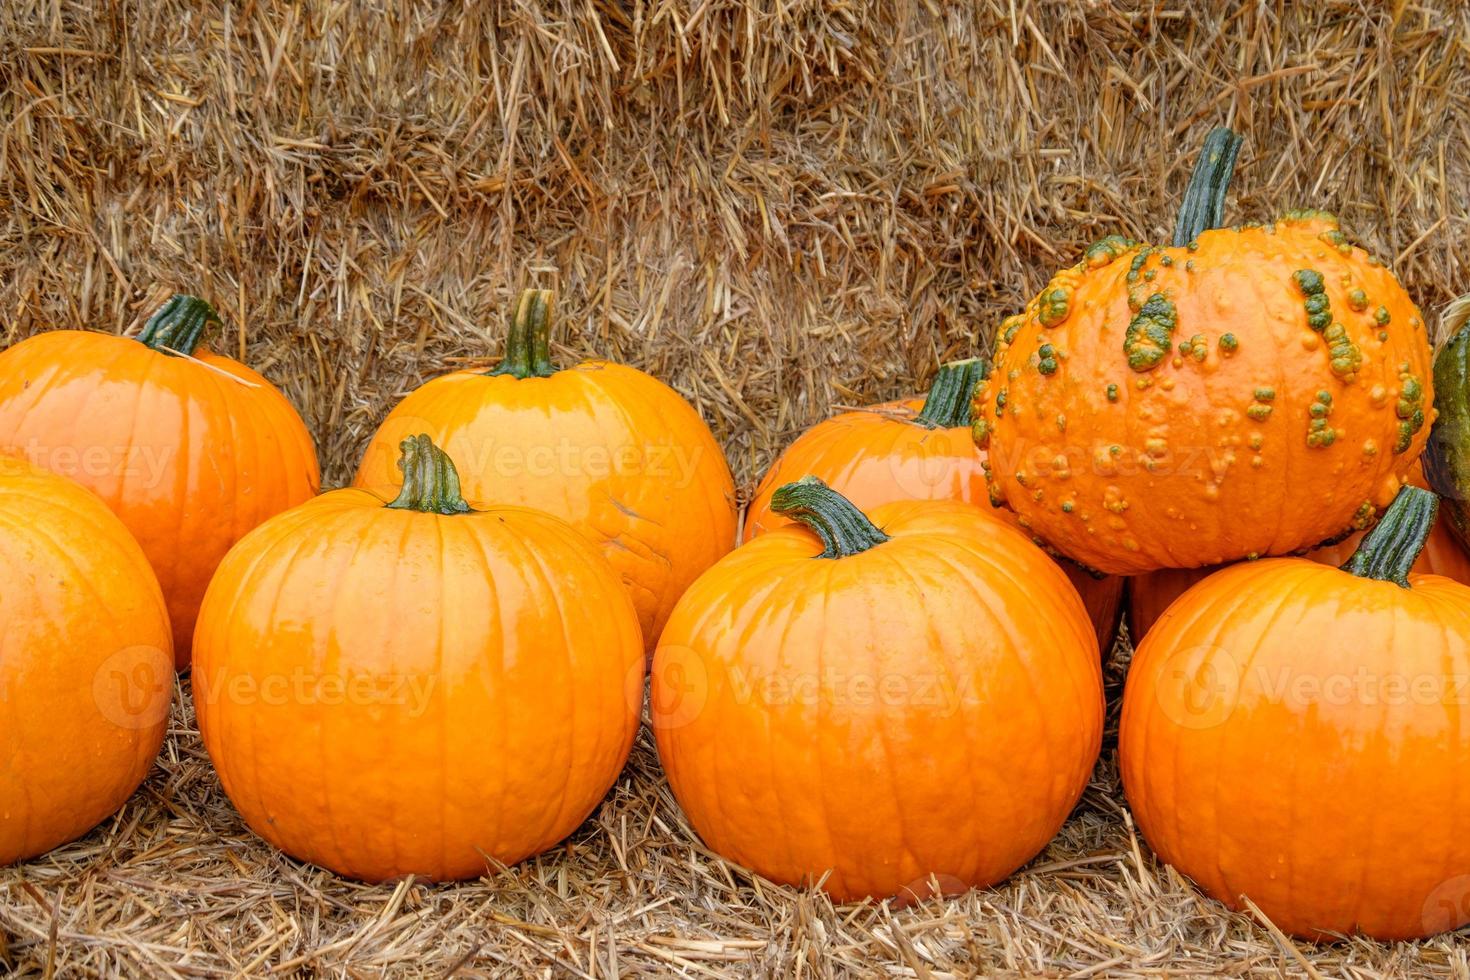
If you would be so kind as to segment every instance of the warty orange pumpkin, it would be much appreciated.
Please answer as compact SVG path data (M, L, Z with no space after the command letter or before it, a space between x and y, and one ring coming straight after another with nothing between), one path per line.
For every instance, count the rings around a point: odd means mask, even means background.
M1129 670L1120 729L1121 768L1126 793L1139 827L1158 855L1227 905L1240 908L1248 897L1277 927L1313 940L1358 932L1384 941L1426 936L1470 922L1470 834L1466 833L1463 784L1470 753L1466 700L1470 685L1470 586L1409 571L1435 518L1436 497L1409 486L1342 569L1291 557L1226 567L1188 590L1145 637Z
M552 513L587 534L622 577L636 605L646 643L651 650L675 601L692 579L734 546L737 516L733 481L721 448L696 411L675 391L641 370L597 359L559 370L550 363L549 338L554 295L547 290L524 291L512 319L504 361L494 371L462 370L431 380L404 398L390 413L368 445L354 485L390 496L397 489L396 446L408 434L425 432L459 464L465 498L476 507L518 503Z
M611 787L629 754L642 702L644 656L634 608L616 575L586 538L555 517L516 505L473 511L460 493L455 466L422 434L402 445L402 490L390 503L360 488L332 491L272 519L241 541L223 561L201 609L193 686L201 734L228 795L253 831L289 854L350 877L376 881L412 874L437 881L485 874L488 859L511 864L561 841L583 821Z
M146 553L165 595L174 634L173 649L179 669L187 668L197 608L217 563L238 539L268 517L311 497L320 485L318 464L311 437L296 410L268 380L244 365L200 346L205 329L220 322L216 311L203 299L177 294L166 302L134 338L69 329L38 334L0 353L0 452L22 455L36 465L71 478L93 491L119 516Z
M907 499L971 502L1013 523L1017 520L1008 510L989 508L982 462L985 458L970 434L972 397L977 384L988 374L988 364L979 358L941 364L928 396L885 403L857 411L844 412L810 427L789 446L765 474L746 512L742 539L748 541L767 530L792 524L790 519L772 509L772 497L780 487L808 475L817 477L864 511L885 503ZM1094 624L1101 649L1110 649L1121 613L1123 580L1115 576L1098 576L1064 559L1061 565L1080 594Z
M927 895L935 881L943 892L998 882L1035 855L1056 834L1087 782L1099 750L1103 706L1098 649L1084 607L1060 569L1020 532L974 507L950 501L900 501L863 513L819 480L810 477L778 489L773 506L801 523L767 532L733 552L696 580L675 608L654 657L650 715L667 779L695 830L716 853L778 882L821 885L836 899Z
M1292 212L1266 225L1216 228L1239 138L1219 130L1209 141L1189 191L1172 247L1156 247L1111 235L1091 246L1079 263L1057 274L1023 311L1000 324L990 378L977 393L975 436L987 448L991 497L1011 508L1034 535L1082 564L1109 573L1127 574L1292 553L1370 526L1393 498L1423 447L1434 415L1428 335L1421 313L1389 270L1346 239L1336 219L1322 212Z
M1175 600L1193 585L1217 571L1221 565L1204 568L1184 569L1163 569L1132 577L1128 582L1128 603L1130 636L1136 644ZM1439 575L1470 586L1470 557L1457 539L1446 510L1443 506L1412 569L1417 573ZM1308 551L1304 557L1326 565L1339 566L1349 559L1361 543L1365 532L1358 532L1338 543ZM1418 469L1411 473L1410 484L1428 489L1422 474Z
M0 628L4 636L0 672L0 866L36 856L85 833L118 810L148 774L162 743L174 681L171 633L162 593L143 553L123 525L96 496L75 483L11 457L0 457Z

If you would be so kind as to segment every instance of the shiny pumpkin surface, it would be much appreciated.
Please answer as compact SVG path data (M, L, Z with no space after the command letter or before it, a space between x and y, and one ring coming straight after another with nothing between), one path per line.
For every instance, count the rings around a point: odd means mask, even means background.
M543 510L571 523L589 536L620 575L638 610L640 624L650 650L677 598L696 576L734 546L737 518L733 481L722 451L698 413L675 391L641 371L609 362L589 361L545 377L518 378L465 370L431 380L398 403L370 442L353 483L390 498L398 489L397 446L405 436L425 432L457 462L466 499L476 507L515 503Z
M354 878L377 881L412 873L439 881L485 874L489 857L509 864L545 849L571 833L597 805L622 769L638 723L644 656L635 613L616 576L582 535L549 515L514 506L449 516L391 509L371 493L349 488L324 495L270 520L241 542L222 563L201 611L193 686L201 734L229 797L253 830L287 853Z
M1301 559L1284 558L1230 566L1191 588L1144 638L1129 670L1120 731L1121 768L1126 793L1139 827L1156 853L1225 904L1240 908L1246 895L1280 928L1313 939L1360 932L1385 941L1430 935L1470 921L1470 821L1464 809L1463 773L1470 750L1470 725L1465 698L1470 685L1470 588L1442 577L1410 575L1411 590Z
M311 497L319 486L318 464L311 438L295 409L267 379L235 360L198 349L192 359L168 355L131 338L61 329L31 337L0 354L0 451L23 456L38 466L72 478L97 494L122 520L147 555L167 600L177 667L187 668L198 606L216 566L231 546L263 520Z
M776 529L739 548L698 579L677 605L655 655L650 709L661 760L676 796L695 829L714 851L779 883L817 882L839 900L928 893L931 875L945 891L997 882L1036 855L1056 833L1083 790L1099 750L1103 707L1098 650L1084 608L1058 567L1021 533L969 506L946 502L898 502L869 512L890 540L848 558L821 558L822 543L803 526Z
M913 421L924 399L907 399L836 415L809 428L786 449L764 476L746 512L742 538L747 542L767 530L790 525L792 521L770 509L771 496L778 487L807 475L816 475L863 510L899 500L952 500L976 505L984 511L1016 525L1016 517L1008 510L989 506L983 469L984 453L978 450L967 426L930 428ZM1060 564L1086 605L1101 648L1110 649L1121 609L1124 580L1115 576L1097 577L1069 561Z
M119 520L93 495L75 483L8 457L0 459L0 646L0 866L37 855L85 834L119 809L147 775L162 744L174 680L171 634L162 594L145 556Z
M1391 501L1424 444L1434 417L1429 344L1422 316L1390 271L1344 240L1334 218L1304 212L1265 226L1203 231L1187 248L1142 246L1112 237L1092 246L1081 263L1058 274L1021 314L1001 324L991 377L977 394L975 435L989 449L991 489L1034 533L1086 566L1121 575L1291 553L1367 525Z
M1130 634L1136 644L1176 599L1196 583L1219 570L1217 566L1196 569L1163 569L1131 578L1128 583L1128 602ZM1419 574L1443 576L1470 587L1470 557L1455 537L1450 509L1442 504L1438 518L1412 568ZM1340 543L1309 551L1304 558L1337 568L1350 558L1364 537L1364 532L1357 532ZM1423 478L1414 473L1410 485L1424 486Z
M813 425L787 447L761 481L748 508L742 536L745 542L766 531L793 523L770 508L771 496L778 487L807 475L817 475L863 510L897 500L953 500L984 505L988 501L981 454L977 451L968 426L930 428L914 420L924 401L921 397L879 404L859 411L844 412Z

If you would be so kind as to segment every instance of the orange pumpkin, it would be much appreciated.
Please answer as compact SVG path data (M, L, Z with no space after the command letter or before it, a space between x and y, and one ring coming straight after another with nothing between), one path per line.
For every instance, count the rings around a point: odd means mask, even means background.
M0 866L35 856L82 835L118 810L148 774L162 743L174 679L170 629L163 597L144 554L119 520L95 496L73 482L9 457L0 462L0 625L5 639L0 661L0 809Z
M198 347L205 329L219 320L213 308L201 299L176 294L155 313L136 338L63 329L34 336L0 354L0 451L26 457L35 465L74 479L96 493L122 520L148 556L168 604L177 668L187 668L198 607L213 571L231 545L265 519L314 495L320 482L312 439L290 402L264 378L239 362Z
M615 574L582 535L552 516L512 505L473 512L460 495L456 471L445 455L421 436L404 441L402 491L391 504L361 489L336 490L278 516L242 540L223 561L201 609L193 686L201 734L227 793L251 828L285 852L351 877L375 882L408 874L445 881L484 874L489 859L511 864L567 837L601 800L625 763L639 719L644 659L635 610Z
M1164 569L1133 577L1128 584L1128 602L1131 637L1135 642L1146 634L1171 603L1197 582L1219 570L1219 566L1196 569ZM1413 568L1416 573L1440 575L1470 586L1470 558L1457 540L1446 511L1441 510L1439 519L1435 523ZM1361 543L1364 534L1359 531L1337 544L1312 550L1304 556L1322 564L1338 566L1347 561ZM1417 471L1411 473L1410 484L1428 489L1421 473Z
M793 522L771 508L772 497L779 488L806 475L816 475L862 510L897 500L955 500L977 504L987 501L981 456L970 434L970 404L976 384L989 372L984 360L974 359L941 364L928 396L880 404L867 409L845 412L810 427L789 446L764 475L746 512L742 540L749 541L762 532Z
M436 378L411 393L394 408L370 442L356 476L355 485L388 496L397 490L396 445L408 435L424 431L459 463L466 497L475 507L522 503L558 516L588 535L620 574L635 603L648 649L652 648L676 599L693 579L734 545L737 516L733 481L721 449L698 414L678 393L640 370L604 361L587 361L559 371L550 364L548 342L553 294L531 289L523 294L512 322L505 360L494 371L464 370Z
M809 428L782 453L763 478L746 512L743 539L747 542L765 531L793 523L770 507L776 489L807 475L817 476L863 511L898 499L952 500L983 505L986 501L982 454L970 435L971 402L976 385L989 371L984 360L974 359L942 364L927 397L880 404L868 409L842 413ZM1110 649L1120 618L1123 580L1114 576L1097 576L1069 561L1060 564L1081 596L1093 622L1101 649ZM1002 508L992 512L1014 523L1014 515Z
M694 828L714 851L779 883L819 883L838 900L926 894L934 880L945 892L999 881L1037 854L1058 831L1086 784L1099 750L1104 704L1097 645L1083 606L1057 565L1015 529L974 507L951 502L905 501L878 506L867 516L814 477L778 489L773 507L802 523L760 535L703 574L678 603L654 656L651 719L669 783Z
M1155 247L1111 236L1093 245L1078 264L1057 274L1023 312L1001 323L990 378L977 394L976 437L988 450L991 493L1039 537L1086 566L1117 574L1217 564L1241 558L1288 554L1369 526L1396 493L1424 446L1434 414L1428 336L1421 313L1389 270L1346 240L1335 218L1320 212L1295 212L1264 226L1216 229L1230 167L1218 165L1225 149L1217 142L1208 147L1172 247ZM1212 196L1212 207L1197 206L1200 195Z
M1120 759L1125 790L1140 829L1159 856L1232 908L1250 898L1279 928L1313 940L1358 932L1385 941L1425 936L1470 923L1470 840L1463 815L1463 777L1470 751L1464 704L1470 671L1470 586L1409 570L1435 518L1435 496L1407 487L1343 569L1299 559L1272 559L1226 567L1189 590L1145 637L1129 670L1120 729Z

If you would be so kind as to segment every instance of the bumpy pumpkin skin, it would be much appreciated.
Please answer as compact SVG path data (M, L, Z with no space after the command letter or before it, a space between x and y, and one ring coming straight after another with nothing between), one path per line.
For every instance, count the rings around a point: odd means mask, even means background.
M174 680L171 632L162 595L144 554L119 520L94 495L73 482L7 457L0 459L0 617L5 643L0 659L0 866L33 857L81 836L117 811L145 778L162 744Z
M1381 940L1409 939L1455 928L1470 920L1470 820L1464 811L1462 781L1470 744L1463 689L1470 674L1470 588L1437 576L1409 575L1412 591L1302 559L1285 558L1238 564L1215 573L1185 594L1144 638L1130 667L1120 729L1121 770L1127 797L1144 836L1159 856L1227 905L1239 908L1245 894L1281 929L1313 940L1357 931Z
M1220 569L1215 566L1196 569L1162 569L1131 578L1128 583L1128 602L1130 634L1135 643L1148 632L1173 602L1193 585ZM1470 557L1456 538L1449 509L1442 504L1437 520L1413 566L1415 572L1422 575L1437 575L1470 586ZM1339 543L1310 551L1304 557L1318 563L1338 567L1351 557L1364 537L1364 532L1358 532ZM1425 486L1419 473L1412 473L1409 483L1416 486Z
M968 426L929 429L912 421L924 402L921 398L879 404L867 410L842 413L809 428L783 452L762 480L747 510L742 539L748 542L763 532L793 523L770 508L771 497L778 487L808 475L817 476L865 512L885 503L908 499L951 500L974 505L1015 525L1017 519L1010 511L989 506L983 468L984 454L977 449ZM1100 648L1110 650L1121 610L1124 580L1115 576L1097 577L1069 561L1060 565L1081 596L1094 625Z
M516 506L450 516L392 509L367 491L348 489L327 493L262 525L227 555L206 597L197 634L193 691L203 740L230 798L253 831L289 854L353 878L376 882L412 873L433 880L463 879L487 872L486 856L510 864L541 851L570 834L597 805L622 770L638 723L644 658L635 611L615 574L581 535L554 517Z
M677 598L694 578L735 545L737 517L733 480L721 449L697 412L671 388L637 369L602 361L588 361L544 377L519 378L463 370L429 381L396 405L370 442L353 484L388 498L398 492L397 445L406 436L425 432L459 464L465 498L476 507L515 503L552 513L587 534L619 573L635 603L647 646L651 650Z
M1204 231L1189 247L1146 248L1115 238L1097 243L1079 264L1060 273L1025 311L1001 324L991 377L977 395L975 436L989 448L992 497L1007 504L1036 535L1084 565L1120 575L1291 553L1369 525L1393 498L1424 445L1434 414L1428 338L1421 314L1390 272L1344 240L1334 218L1313 211L1260 227Z
M948 502L899 502L876 507L869 516L891 539L850 558L825 559L818 539L803 527L777 528L735 551L696 581L679 603L664 633L653 664L651 715L662 762L676 796L699 836L719 854L780 883L811 884L831 870L822 887L838 900L927 893L932 875L946 891L998 882L1037 854L1060 828L1088 781L1100 744L1103 704L1097 646L1085 611L1058 566L1017 531L969 506Z
M148 556L168 603L177 668L188 668L197 609L216 566L232 545L263 520L314 496L320 484L318 462L309 432L289 401L263 377L237 361L196 348L190 359L168 355L131 338L61 329L34 336L0 353L0 451L24 456L34 464L78 481L99 496L123 521Z

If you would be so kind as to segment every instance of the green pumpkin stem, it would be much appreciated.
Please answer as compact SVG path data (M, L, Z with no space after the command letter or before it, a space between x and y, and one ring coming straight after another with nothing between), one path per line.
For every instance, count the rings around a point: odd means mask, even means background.
M1174 247L1185 247L1196 239L1202 231L1222 226L1226 195L1243 137L1226 127L1219 127L1208 133L1193 172L1177 217L1173 240Z
M471 509L461 494L459 478L456 469L447 454L432 443L427 434L407 437L400 443L401 455L398 464L404 478L400 493L396 499L386 505L390 508L448 515L468 513Z
M521 293L508 333L505 357L499 365L488 373L492 375L507 375L520 379L550 376L556 372L550 360L549 337L555 294L551 290L527 289Z
M1404 588L1410 588L1407 576L1424 547L1437 515L1439 500L1434 493L1417 487L1404 486L1378 523L1363 539L1355 553L1340 568L1357 576L1393 583Z
M184 294L174 294L150 317L136 338L140 342L159 352L171 355L193 356L207 326L222 324L221 318L209 302L198 297Z
M982 357L945 363L940 366L924 404L914 420L930 429L968 427L971 423L973 393L978 383L989 376L989 364Z
M807 476L778 488L773 495L771 505L773 510L804 524L819 536L825 547L819 558L840 558L852 556L889 540L889 536L879 529L849 500L814 476Z

